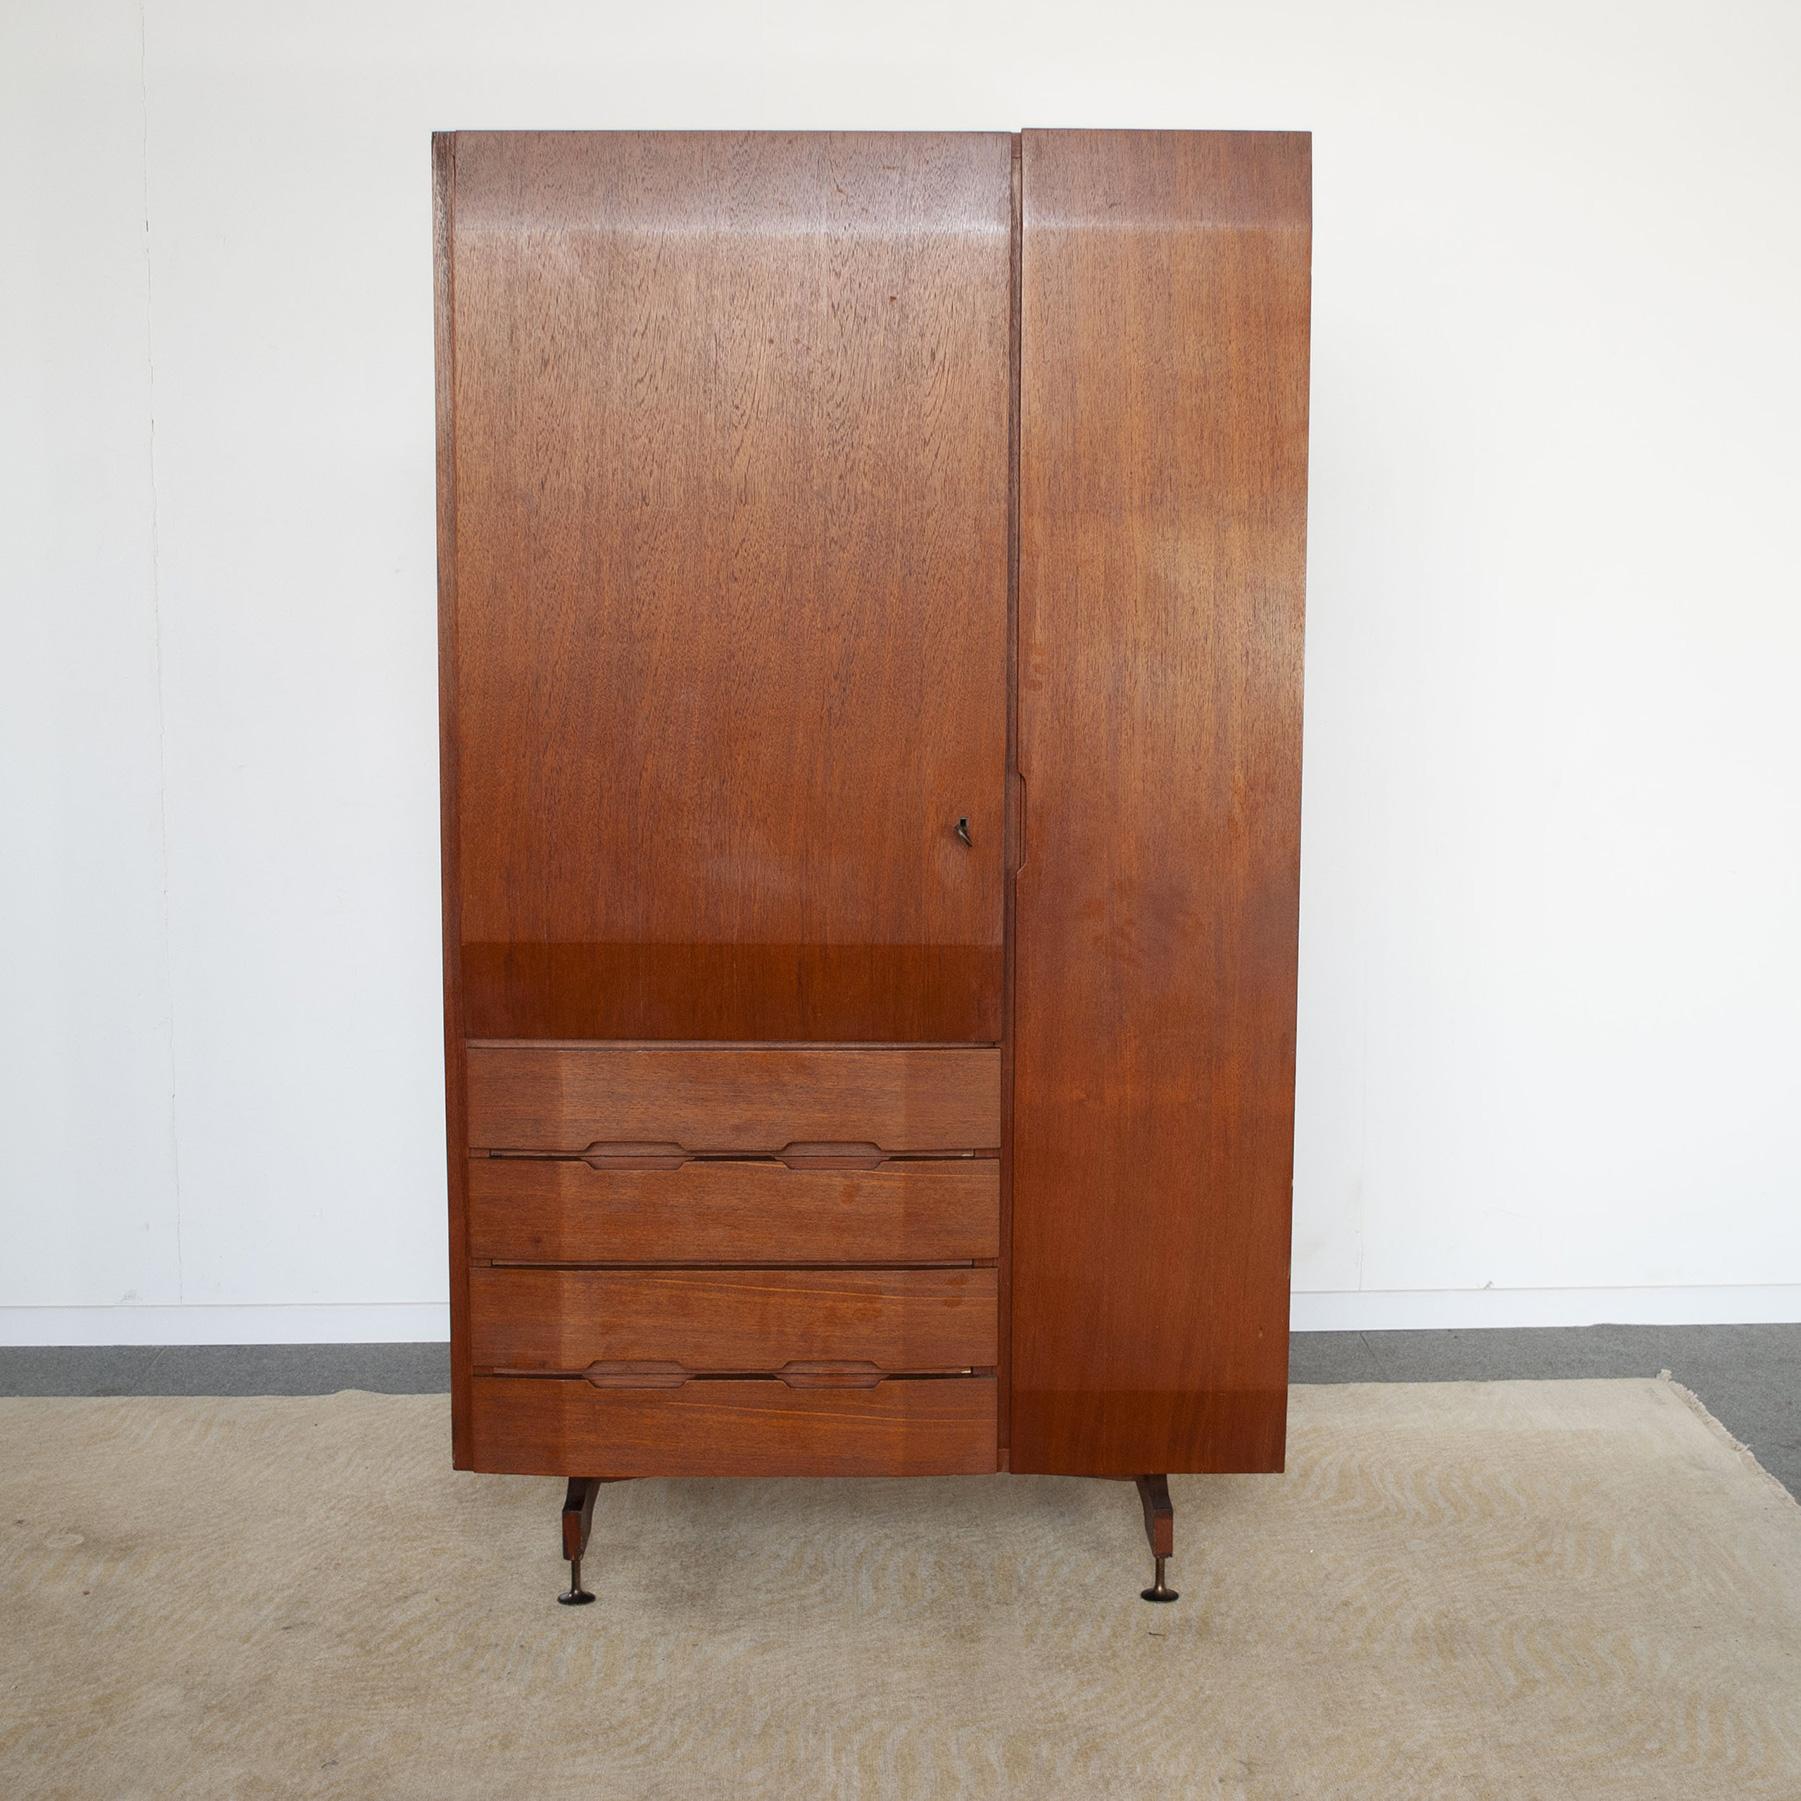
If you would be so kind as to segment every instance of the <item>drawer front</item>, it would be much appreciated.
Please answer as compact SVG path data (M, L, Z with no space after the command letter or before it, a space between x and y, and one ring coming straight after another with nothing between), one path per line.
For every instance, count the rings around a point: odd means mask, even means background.
M599 1388L576 1378L477 1376L472 1386L472 1467L490 1473L624 1477L746 1476L911 1476L988 1473L997 1469L996 1386L992 1377L890 1379L868 1388L792 1388L777 1380L690 1381L674 1388Z
M798 1363L852 1363L890 1372L994 1367L997 1353L996 1273L991 1269L913 1270L550 1270L477 1268L471 1271L471 1360L480 1371L581 1372L596 1363L671 1364L686 1372L770 1372Z
M773 1162L686 1162L674 1168L598 1168L573 1160L473 1158L468 1169L469 1255L481 1261L583 1263L683 1262L874 1263L982 1261L999 1255L999 1166L997 1160L949 1158L891 1162L872 1169L800 1169Z
M615 1047L548 1048L475 1043L467 1051L467 1119L471 1148L577 1154L595 1147L667 1147L671 1152L776 1154L796 1145L865 1145L887 1153L995 1150L1000 1144L1001 1094L1000 1053L995 1049L798 1049Z

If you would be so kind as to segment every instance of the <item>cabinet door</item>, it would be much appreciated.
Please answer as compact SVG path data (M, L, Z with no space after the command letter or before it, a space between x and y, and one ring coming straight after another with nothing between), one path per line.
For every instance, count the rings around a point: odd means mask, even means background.
M1013 1142L1011 1468L1096 1474L1280 1468L1285 1418L1297 911L1310 236L1308 139L1276 134L1026 132L1022 171L1019 759L1025 786L1026 858L1017 882Z
M452 542L446 694L464 1031L477 1038L994 1042L1000 1035L1007 688L1011 143L1004 134L463 134L453 140L447 184Z

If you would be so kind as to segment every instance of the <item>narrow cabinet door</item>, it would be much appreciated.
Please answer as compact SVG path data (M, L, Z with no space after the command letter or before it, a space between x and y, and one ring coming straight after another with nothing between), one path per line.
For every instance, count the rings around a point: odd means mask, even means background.
M451 144L447 205L454 597L447 686L457 794L450 869L459 901L464 1031L473 1038L995 1042L1000 1035L1007 702L1011 141L1001 134L459 133Z
M1011 1468L1104 1474L1280 1468L1285 1424L1298 872L1310 242L1310 156L1304 135L1028 131L1022 159L1019 756L1025 791L1026 851L1017 882L1013 1144Z

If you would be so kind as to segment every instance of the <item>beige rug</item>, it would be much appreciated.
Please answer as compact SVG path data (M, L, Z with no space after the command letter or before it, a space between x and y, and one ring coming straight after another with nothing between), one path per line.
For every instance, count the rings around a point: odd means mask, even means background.
M452 1474L443 1399L355 1394L316 1399L0 1400L0 1796L23 1797L756 1797L955 1796L1558 1797L1801 1798L1801 1510L1674 1385L1638 1381L1299 1388L1287 1478L1178 1479L1174 1608L1139 1602L1149 1563L1130 1485L1006 1476L921 1482L636 1483L602 1491L591 1561L599 1605L561 1610L554 1482Z

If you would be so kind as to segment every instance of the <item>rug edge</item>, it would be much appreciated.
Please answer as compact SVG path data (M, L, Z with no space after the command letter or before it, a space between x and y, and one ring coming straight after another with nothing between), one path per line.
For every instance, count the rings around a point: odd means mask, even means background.
M1671 1370L1663 1369L1656 1379L1658 1384L1674 1393L1711 1434L1734 1454L1740 1463L1756 1474L1793 1509L1801 1509L1801 1497L1792 1493L1785 1484L1760 1462L1751 1447L1736 1437L1711 1411L1693 1390L1675 1379Z

